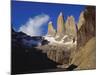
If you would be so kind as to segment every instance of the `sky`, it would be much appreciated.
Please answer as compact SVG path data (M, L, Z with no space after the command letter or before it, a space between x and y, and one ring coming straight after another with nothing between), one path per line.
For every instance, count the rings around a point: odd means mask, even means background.
M11 4L11 19L12 27L13 27L15 31L21 31L27 34L28 35L33 36L37 36L46 35L48 27L48 22L51 21L53 22L53 25L56 30L57 26L57 18L61 11L63 13L64 17L64 21L66 21L67 17L71 15L73 15L75 17L75 21L77 24L79 17L80 14L83 10L84 12L85 6L83 5L79 5L63 4L47 3L32 2L18 1L12 1Z

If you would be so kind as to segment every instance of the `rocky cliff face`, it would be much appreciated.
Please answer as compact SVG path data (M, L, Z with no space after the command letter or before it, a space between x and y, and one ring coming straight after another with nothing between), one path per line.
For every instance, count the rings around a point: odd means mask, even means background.
M53 26L52 22L49 22L48 25L48 30L47 34L53 36L53 37L57 37L56 40L59 41L66 35L68 35L71 39L76 38L77 32L77 27L76 26L78 25L75 24L75 20L73 16L69 16L64 24L64 21L63 14L61 11L57 19L57 33L56 31L53 27ZM66 37L66 39L67 39L67 38Z
M69 16L66 21L65 25L66 29L66 34L70 36L75 37L77 33L75 22L75 20L73 16Z
M71 64L73 64L77 66L76 70L79 70L82 69L80 70L84 69L82 70L89 69L95 69L96 67L96 39L97 38L93 37L87 42L86 43L86 44L79 49L77 50L79 51L76 51L74 56L73 57L72 62L71 60Z
M62 41L60 40L64 39L64 43L67 43L73 40L73 38L75 38L77 34L76 25L75 24L75 20L73 16L69 16L67 19L65 23L64 22L63 15L61 11L57 19L57 32L55 32L55 28L54 30L52 22L49 22L48 27L48 35L54 36L55 39L57 41ZM38 48L44 52L47 53L48 58L54 61L63 65L66 64L68 67L68 65L70 62L70 58L71 50L72 50L76 48L76 45L73 46L72 44L70 45L66 45L68 46L61 44L52 45L54 44L50 45L45 45L40 47L36 47ZM57 35L58 37L59 38L55 38Z
M95 48L96 48L95 44L96 38L95 40L96 35L95 37L96 33L95 35L96 30L95 27L96 29L95 11L95 7L89 6L91 7L86 7L85 11L83 13L83 10L80 14L79 20L77 25L75 24L75 20L73 16L69 16L66 21L64 25L63 15L61 12L59 16L58 15L57 26L57 31L56 36L59 35L61 40L64 36L65 35L69 35L63 39L67 39L66 43L67 41L68 43L68 39L72 40L75 41L77 41L77 43L74 48L72 45L72 47L68 49L69 46L68 45L64 46L63 44L63 47L60 43L60 45L55 44L57 45L47 45L39 47L39 49L43 50L46 54L47 53L48 58L54 61L63 65L67 64L68 69L69 68L73 66L73 65L78 67L76 68L79 69L86 69L95 68ZM50 30L54 30L52 26L54 25L52 25ZM73 38L78 38L76 39L73 40ZM59 37L57 39L59 42ZM67 66L63 67L66 68L66 67ZM71 39L70 38L71 35ZM77 49L76 47L77 45ZM89 55L91 56L88 56ZM90 63L87 63L88 62ZM70 65L72 66L69 66ZM61 69L61 66L60 67Z
M94 7L90 6L92 7L87 7L84 13L84 17L85 21L81 26L81 28L79 28L77 35L77 39L78 47L84 45L91 37L95 36L96 32L96 28L95 30L96 26L96 20L94 19L96 19L95 15L96 17L95 12L95 7Z
M78 26L78 30L80 30L81 26L85 23L84 12L83 10L80 14L79 20L77 26Z
M63 16L62 12L60 12L60 13L57 20L57 35L63 36L65 33L65 29Z
M77 70L82 69L95 69L96 67L96 17L95 13L96 15L95 6L89 6L87 7L86 8L86 9L82 15L84 16L84 21L82 25L80 27L79 25L77 36L77 50L75 50L75 52L72 56L72 60L71 64L77 65L77 69L76 67Z
M56 31L53 26L52 22L50 21L48 24L48 31L47 35L54 36L56 35Z
M71 53L70 48L69 50L67 46L56 44L58 45L46 45L38 47L36 47L36 48L41 50L42 52L47 54L48 58L62 65L65 64L67 64L68 65L70 61L70 51Z

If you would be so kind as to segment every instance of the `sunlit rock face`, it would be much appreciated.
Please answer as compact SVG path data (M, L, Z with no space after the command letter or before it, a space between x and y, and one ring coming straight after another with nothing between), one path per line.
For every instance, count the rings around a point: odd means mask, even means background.
M84 13L84 12L83 10L80 14L79 19L77 26L78 26L78 31L85 22Z
M71 49L72 50L74 50L76 46L76 43L72 41L74 40L72 39L76 37L77 32L75 22L75 20L73 16L69 16L66 21L66 23L64 23L64 21L63 17L64 17L62 13L61 11L57 19L57 33L53 26L53 23L50 21L48 24L48 32L47 34L51 36L44 36L44 38L50 42L48 45L46 45L38 47L36 47L44 52L42 53L46 53L49 59L50 59L62 65L66 65L65 64L68 66L70 62ZM71 38L72 36L73 38Z
M51 20L48 24L48 30L47 35L48 35L54 38L55 42L58 42L59 40L59 43L65 43L73 40L75 42L77 39L77 25L75 23L74 15L73 17L72 15L67 17L66 21L64 23L64 16L62 12L60 12L57 18L57 29L54 29L52 21Z
M64 23L63 14L61 11L57 19L57 35L62 36L65 34L65 27Z
M56 35L56 31L53 26L52 22L51 20L48 24L48 31L47 35L54 36Z
M76 27L75 20L73 16L68 16L65 24L66 30L66 34L73 37L76 37L77 32Z

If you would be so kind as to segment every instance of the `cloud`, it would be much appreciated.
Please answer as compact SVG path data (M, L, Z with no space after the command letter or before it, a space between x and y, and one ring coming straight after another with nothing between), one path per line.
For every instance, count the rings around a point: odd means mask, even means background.
M48 22L50 17L49 16L45 14L41 14L41 15L36 16L33 18L29 18L29 20L25 23L27 24L21 25L21 28L20 26L19 31L21 31L27 34L27 35L34 36L38 36L42 35L42 26L46 25L44 24Z

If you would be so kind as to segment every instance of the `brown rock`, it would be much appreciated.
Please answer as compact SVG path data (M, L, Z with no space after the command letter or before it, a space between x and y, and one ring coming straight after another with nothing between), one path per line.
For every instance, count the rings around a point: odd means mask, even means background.
M37 48L41 50L42 50L42 52L47 54L48 58L54 61L55 62L59 63L60 64L69 64L70 56L70 52L71 52L67 47L63 45L57 45L59 44L55 45L46 45L38 47Z
M62 12L60 12L60 13L57 20L57 35L63 36L65 33L65 29L63 16Z
M75 37L77 33L75 22L75 20L73 16L69 16L66 21L65 25L66 29L66 33L67 35L71 35L71 36Z
M84 23L85 21L84 14L83 10L80 14L79 20L77 25L78 27L78 31Z
M53 26L52 22L50 21L48 24L48 33L47 34L51 36L55 36L56 32L56 31Z
M77 35L77 39L78 47L79 47L85 44L88 40L94 36L95 36L96 32L96 28L95 30L96 26L96 22L95 11L95 7L93 6L90 7L88 6L85 11L84 13L84 17L85 21L81 27L78 31Z
M96 67L96 50L95 52L96 48L96 38L94 37L92 37L83 47L79 49L80 50L76 52L74 57L73 58L72 62L71 63L75 65L77 65L76 71L77 70L79 70L82 69L80 70L84 69L82 70L89 69L95 69Z

